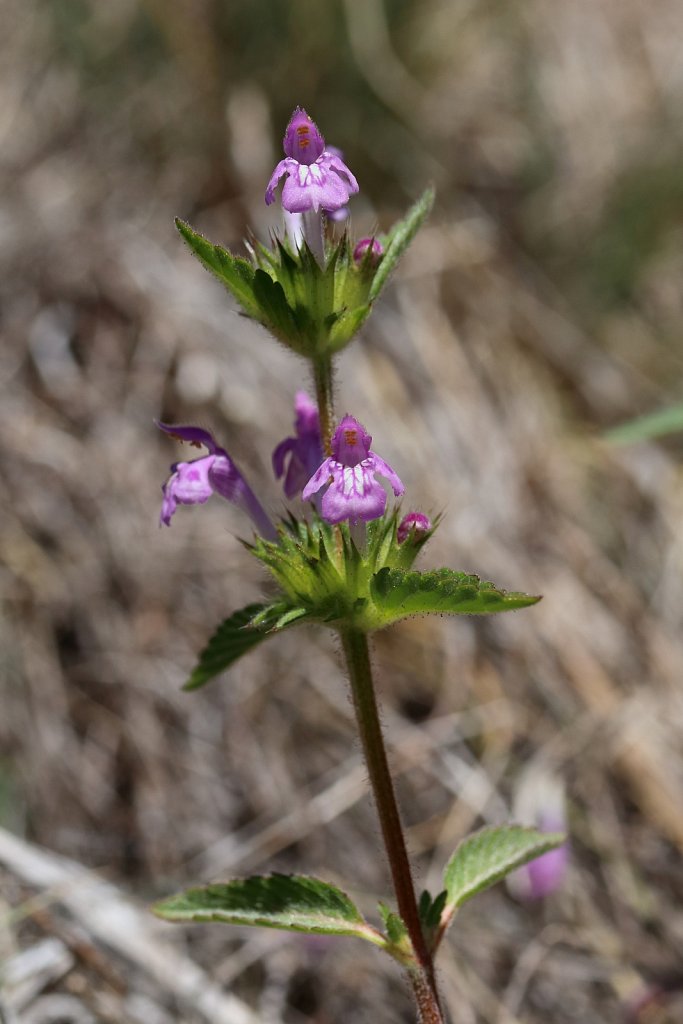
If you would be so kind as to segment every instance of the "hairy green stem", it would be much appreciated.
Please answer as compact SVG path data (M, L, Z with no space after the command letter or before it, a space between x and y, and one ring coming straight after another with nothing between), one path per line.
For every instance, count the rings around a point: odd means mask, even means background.
M392 876L399 913L407 928L419 967L410 973L413 990L418 1006L420 1024L443 1024L444 1020L439 1004L435 980L432 956L424 939L406 847L378 713L366 634L349 628L340 631L353 697L355 712Z
M332 361L330 356L318 355L313 360L313 369L317 403L319 412L321 436L324 451L326 456L331 455L331 443L334 415Z

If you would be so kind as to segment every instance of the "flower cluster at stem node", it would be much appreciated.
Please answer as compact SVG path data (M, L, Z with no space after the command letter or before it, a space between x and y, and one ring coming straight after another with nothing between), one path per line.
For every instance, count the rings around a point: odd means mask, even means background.
M282 191L282 205L289 213L302 213L309 210L337 211L347 205L350 195L359 192L359 187L356 178L334 149L326 149L324 137L303 108L296 108L287 127L283 143L285 158L278 163L267 186L265 200L267 205L273 204L275 197L275 190L281 178L287 176Z

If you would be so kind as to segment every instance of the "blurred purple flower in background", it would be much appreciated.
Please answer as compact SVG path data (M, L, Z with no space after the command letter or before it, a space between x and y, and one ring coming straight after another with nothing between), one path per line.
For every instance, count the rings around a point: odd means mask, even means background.
M308 500L326 484L331 483L322 499L321 509L323 518L334 524L348 519L351 523L365 522L378 518L384 513L387 497L385 490L375 478L376 473L387 479L397 497L404 492L404 486L392 468L370 449L372 438L355 418L347 414L341 421L331 440L332 456L325 459L306 485L302 494L303 500Z
M566 843L561 846L544 854L528 863L521 871L526 877L527 891L519 893L524 899L535 900L545 898L561 888L565 878L568 861L568 847ZM561 831L561 823L547 821L547 825L540 821L537 826L541 832L552 832Z
M295 436L284 439L273 451L272 460L274 475L279 479L284 475L283 487L286 496L289 500L300 493L323 459L323 453L317 404L303 391L298 391L295 400ZM285 475L285 465L288 456L289 460Z
M205 503L214 492L238 507L250 517L261 535L272 540L277 540L277 533L274 526L241 474L225 450L219 447L210 433L199 427L170 425L157 421L157 426L168 435L197 447L203 446L208 449L208 454L188 462L179 462L172 465L170 477L162 487L163 495L160 523L169 526L178 504L192 505Z
M335 210L324 210L325 214L329 221L336 223L341 223L348 219L349 215L349 208L345 206Z
M282 193L282 204L285 210L291 213L298 213L313 210L335 211L347 205L350 195L360 191L356 179L342 159L331 149L326 149L324 139L316 125L303 109L297 108L290 119L283 142L286 157L278 163L269 181L265 196L266 205L270 205L275 199L275 190L281 178L286 175Z
M542 832L567 832L565 791L563 782L544 768L534 764L520 777L513 802L514 819L522 824L535 827ZM508 888L518 899L537 900L545 898L562 888L566 877L569 860L569 844L565 844L536 858L508 876Z
M680 995L683 990L683 979L679 973L661 974L659 979L649 982L637 976L632 990L628 992L624 1002L624 1024L674 1024L682 1019L683 1001Z

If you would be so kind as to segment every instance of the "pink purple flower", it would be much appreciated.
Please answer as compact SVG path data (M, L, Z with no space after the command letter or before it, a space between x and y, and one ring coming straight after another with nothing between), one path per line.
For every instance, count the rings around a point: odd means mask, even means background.
M329 221L336 223L341 223L348 219L350 210L346 205L335 210L327 209L324 211ZM326 152L344 161L344 152L338 147L331 145L326 145Z
M371 250L370 260L373 265L377 264L384 253L384 249L380 242L374 237L368 237L360 240L355 247L353 253L353 259L358 264L363 261L369 249Z
M179 462L172 465L170 477L162 487L163 495L160 523L169 526L178 504L192 505L205 503L215 492L237 506L249 516L262 536L272 540L277 540L277 533L274 526L238 469L225 450L219 447L210 433L202 428L191 426L176 426L157 422L157 426L164 432L178 440L188 442L195 447L206 447L208 454L187 462Z
M369 448L373 439L353 416L346 415L341 421L331 440L332 455L324 460L303 489L302 498L307 501L326 484L330 484L322 499L321 510L323 518L331 523L369 521L380 517L384 512L388 496L376 477L377 473L389 482L396 497L403 493L404 487L398 476L388 464Z
M415 539L419 539L426 533L432 530L432 523L428 516L419 512L410 512L404 516L399 524L397 531L397 539L399 544L404 543L412 533Z
M304 486L321 462L323 456L318 409L316 403L303 391L298 391L295 400L295 436L286 438L275 449L272 456L273 470L277 479L284 475L283 489L287 498L291 499L301 492ZM285 463L288 458L288 465L285 473Z
M324 138L313 121L302 108L296 108L287 127L283 143L285 158L278 163L269 181L265 196L266 205L270 205L275 200L275 190L281 178L286 176L282 192L282 205L287 212L296 213L312 210L336 211L346 205L351 194L357 193L359 189L356 179L348 167L332 148L326 150Z

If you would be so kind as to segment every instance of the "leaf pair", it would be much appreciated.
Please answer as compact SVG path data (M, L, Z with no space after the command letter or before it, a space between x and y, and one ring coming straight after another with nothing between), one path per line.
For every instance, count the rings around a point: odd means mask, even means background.
M312 877L273 874L199 887L161 901L152 908L159 917L176 922L217 922L237 925L260 926L316 934L350 935L367 940L409 966L413 961L405 926L400 917L380 903L380 910L386 932L385 936L367 922L347 895L335 886ZM458 847L447 865L444 876L445 891L432 900L428 893L423 894L420 904L421 919L431 948L436 949L458 907L517 868L565 842L563 835L542 833L516 825L484 828L464 840Z
M411 615L431 613L452 614L488 614L516 609L535 604L540 597L514 592L508 593L475 576L446 569L425 573L385 567L371 577L369 588L371 600L359 598L348 614L355 617L354 625L367 631L382 628ZM269 636L293 625L316 621L335 626L335 615L344 613L344 605L340 604L337 612L328 601L318 609L312 606L295 605L283 600L270 604L252 604L234 613L221 623L203 651L184 689L193 691L208 682Z

